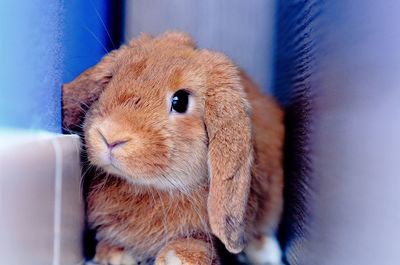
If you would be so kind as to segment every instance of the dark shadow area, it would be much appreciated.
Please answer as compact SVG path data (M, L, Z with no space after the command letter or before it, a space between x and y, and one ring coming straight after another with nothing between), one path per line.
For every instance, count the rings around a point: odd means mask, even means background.
M285 109L285 119L286 133L284 153L285 186L284 193L284 211L279 233L279 237L285 256L285 263L295 265L296 255L302 248L302 243L307 237L307 225L309 221L310 211L307 204L309 196L312 196L310 187L312 167L310 155L310 135L312 131L313 96L314 76L316 62L315 51L316 53L317 20L320 14L321 4L320 0L298 1L281 0L278 4L277 10L275 54L275 60L273 93Z

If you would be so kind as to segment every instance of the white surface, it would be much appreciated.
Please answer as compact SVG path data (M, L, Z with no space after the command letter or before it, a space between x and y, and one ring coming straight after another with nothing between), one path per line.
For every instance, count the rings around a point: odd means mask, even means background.
M82 263L81 250L81 236L83 221L83 206L80 187L79 138L75 136L59 135L44 133L7 132L3 131L0 134L0 233L0 264L15 265L27 264L32 265L61 264L70 265Z

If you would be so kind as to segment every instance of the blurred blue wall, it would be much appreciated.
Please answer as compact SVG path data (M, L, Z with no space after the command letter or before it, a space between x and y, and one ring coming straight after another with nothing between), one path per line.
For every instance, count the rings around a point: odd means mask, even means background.
M285 204L281 236L288 265L317 265L370 264L399 265L400 256L398 240L400 236L400 206L399 202L400 186L399 170L400 126L398 121L400 116L400 15L400 0L377 1L373 0L281 0L278 6L277 36L274 84L274 91L286 109Z
M62 49L61 45L62 31L62 2L58 0L47 1L35 0L24 1L2 0L0 11L0 126L24 128L44 129L59 132L61 115L60 106L60 93L62 70Z
M84 70L98 62L104 54L114 49L119 48L122 30L122 15L123 1L119 0L115 1L111 0L89 0L85 1L77 0L64 1L64 17L63 32L64 30L63 45L64 58L63 67L63 81L67 83L71 81Z
M12 127L30 129L40 129L61 132L61 83L70 81L85 69L94 64L107 52L119 44L120 20L122 1L101 0L95 1L88 1L70 0L66 1L56 0L27 0L23 1L3 0L0 5L0 127Z

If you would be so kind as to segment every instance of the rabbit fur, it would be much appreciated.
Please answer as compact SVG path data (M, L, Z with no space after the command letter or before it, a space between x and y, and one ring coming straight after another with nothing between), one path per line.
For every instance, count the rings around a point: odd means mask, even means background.
M219 264L214 244L217 237L231 253L239 253L249 244L257 244L264 235L273 233L278 224L282 209L283 172L282 165L282 149L284 135L283 112L272 98L261 93L247 75L222 53L197 48L192 40L187 34L179 32L167 32L157 38L144 34L108 54L97 64L63 87L63 127L76 132L81 126L89 163L98 169L90 185L87 201L88 222L95 231L98 242L96 259L105 263L110 253L129 253L137 262L155 256L155 264L173 264L176 259L183 264ZM189 105L186 113L171 112L171 97L179 88L189 92Z

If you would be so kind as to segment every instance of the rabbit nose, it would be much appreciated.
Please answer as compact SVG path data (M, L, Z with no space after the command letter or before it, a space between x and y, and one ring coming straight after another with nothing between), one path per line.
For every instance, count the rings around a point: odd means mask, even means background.
M117 140L119 141L115 141L111 143L106 142L108 148L111 150L115 147L120 146L126 143L127 142L129 141L127 140Z
M107 146L110 151L114 148L118 146L120 146L124 144L130 140L117 140L110 143L108 139L104 136L100 130L98 130L99 133L102 139Z

